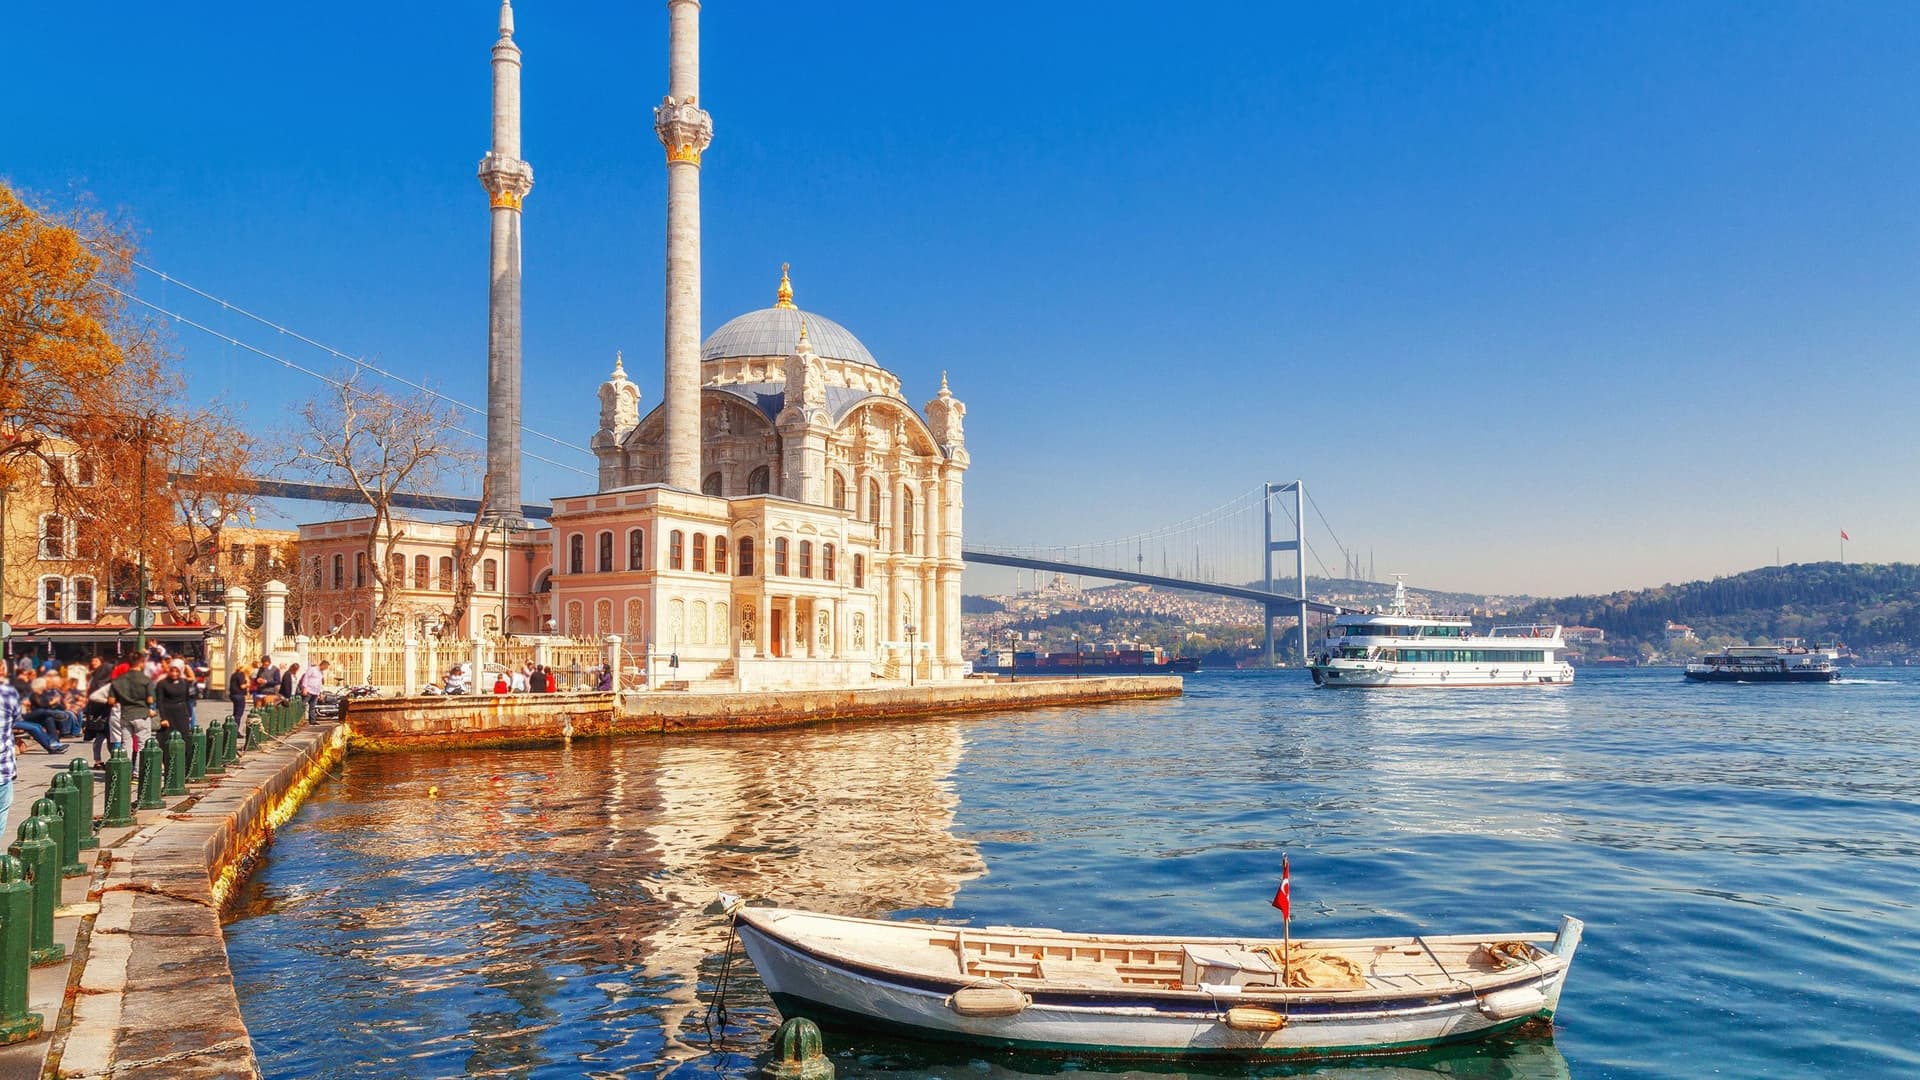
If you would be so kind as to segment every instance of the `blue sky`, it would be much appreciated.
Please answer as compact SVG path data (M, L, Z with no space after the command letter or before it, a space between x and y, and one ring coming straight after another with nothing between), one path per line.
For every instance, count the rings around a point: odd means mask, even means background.
M799 302L850 327L921 403L945 372L969 408L968 538L981 544L1083 542L1181 519L1270 481L1303 477L1343 540L1432 587L1555 594L1638 586L1837 555L1843 527L1851 560L1920 560L1917 316L1920 311L1920 7L1900 4L1154 4L948 5L710 1L703 11L703 95L718 132L703 169L706 328L771 301L781 261L791 262ZM484 387L487 209L473 170L488 141L491 0L409 4L19 4L11 13L0 176L55 200L81 188L139 221L154 266L278 322L478 404ZM525 152L537 175L525 214L527 424L583 445L595 426L594 390L621 348L650 408L658 399L664 166L649 116L665 87L666 5L525 1L516 7L525 62ZM238 395L262 428L284 430L315 383L183 327L177 334L196 392ZM294 360L335 371L336 363L150 277L143 295ZM590 488L589 477L530 461L530 498ZM590 468L592 459L528 438L526 448Z

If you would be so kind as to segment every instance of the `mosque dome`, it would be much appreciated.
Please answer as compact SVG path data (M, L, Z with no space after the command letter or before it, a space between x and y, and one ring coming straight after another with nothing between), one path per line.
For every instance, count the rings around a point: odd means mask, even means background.
M706 339L702 347L702 360L706 362L747 357L783 357L796 351L803 319L809 342L821 358L851 362L878 368L878 363L864 345L849 331L833 320L798 308L792 303L792 289L784 266L776 305L743 314L725 323Z

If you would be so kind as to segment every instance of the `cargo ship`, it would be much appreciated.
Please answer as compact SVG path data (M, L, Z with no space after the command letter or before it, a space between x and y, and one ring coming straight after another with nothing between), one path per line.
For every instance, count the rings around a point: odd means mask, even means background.
M1156 648L1102 648L1063 652L1013 651L983 652L975 659L974 672L1040 676L1185 674L1199 671L1199 658L1175 658Z

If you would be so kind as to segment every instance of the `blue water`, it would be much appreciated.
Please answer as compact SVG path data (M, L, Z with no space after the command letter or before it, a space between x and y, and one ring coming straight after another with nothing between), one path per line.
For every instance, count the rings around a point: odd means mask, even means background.
M1572 688L1454 691L1316 691L1289 673L1201 673L1178 701L744 735L586 742L564 749L356 757L309 801L247 887L227 939L244 1013L266 1076L748 1076L778 1018L745 963L724 964L725 929L699 910L721 888L823 910L1077 928L1218 934L1271 932L1279 856L1291 856L1297 935L1550 929L1563 911L1588 923L1551 1042L1519 1040L1408 1059L1263 1071L1386 1080L1396 1077L1920 1077L1920 673L1865 670L1834 686L1693 686L1670 670L1584 672ZM996 1077L1062 1069L1058 1063L966 1059L914 1046L832 1043L841 1077Z

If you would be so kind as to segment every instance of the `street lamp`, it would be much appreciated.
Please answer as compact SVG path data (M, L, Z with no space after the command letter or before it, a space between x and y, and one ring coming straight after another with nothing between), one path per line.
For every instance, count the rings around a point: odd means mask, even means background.
M1009 659L1008 668L1009 682L1014 682L1017 676L1017 654L1018 632L1010 629L1008 633L1009 643Z
M1074 646L1076 658L1074 675L1078 678L1081 673L1081 652L1079 635L1074 633L1070 636Z
M916 659L914 648L914 643L916 632L916 626L909 621L904 628L908 643L908 653L907 657L908 665L909 683L910 687L914 686Z

